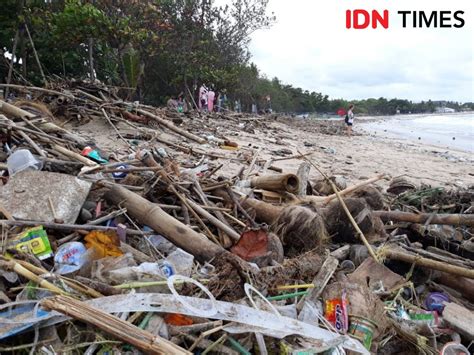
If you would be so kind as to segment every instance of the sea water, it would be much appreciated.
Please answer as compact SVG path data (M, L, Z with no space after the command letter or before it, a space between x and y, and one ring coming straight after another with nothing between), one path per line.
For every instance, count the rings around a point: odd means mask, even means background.
M394 138L401 138L437 146L443 148L474 152L474 113L456 113L452 114L435 114L422 116L418 115L403 115L395 116L376 122L364 122L364 120L355 120L355 125L361 124L358 127L369 133L375 133L376 135Z

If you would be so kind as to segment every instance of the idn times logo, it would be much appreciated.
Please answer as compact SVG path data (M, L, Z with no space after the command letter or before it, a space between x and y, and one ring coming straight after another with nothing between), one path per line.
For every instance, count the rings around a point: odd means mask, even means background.
M402 10L395 13L402 18L402 28L461 28L465 26L465 21L463 17L464 11L460 10L454 11L416 11ZM346 10L346 29L366 29L370 27L374 29L379 28L388 29L390 25L390 14L389 10L378 11L376 10L369 11L362 9L357 9L353 10Z

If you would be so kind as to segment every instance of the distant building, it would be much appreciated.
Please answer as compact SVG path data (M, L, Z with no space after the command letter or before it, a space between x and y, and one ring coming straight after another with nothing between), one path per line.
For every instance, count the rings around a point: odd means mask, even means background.
M456 112L456 110L448 107L437 107L436 110L437 113L452 113Z

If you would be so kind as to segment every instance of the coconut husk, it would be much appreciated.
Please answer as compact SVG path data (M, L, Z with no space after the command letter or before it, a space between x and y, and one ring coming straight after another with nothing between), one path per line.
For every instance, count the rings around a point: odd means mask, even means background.
M317 191L319 195L321 195L325 196L333 194L334 192L331 185L326 179L322 179L322 180L315 181L313 186L313 190ZM348 187L347 186L347 182L344 177L338 175L332 176L329 179L334 183L339 190L343 190Z
M47 106L40 102L28 101L19 100L14 102L13 105L38 116L46 116L51 119L54 119L54 116Z
M383 196L377 188L373 186L368 185L363 187L362 187L351 194L351 197L359 198L363 198L367 203L371 209L376 210L383 210L384 206L384 201Z
M401 177L397 177L393 178L387 190L388 193L392 193L393 194L398 195L409 190L414 190L416 189L416 185L415 185L403 176L399 176Z
M365 199L361 198L346 198L344 201L359 227L369 242L370 243L383 240L387 238L383 223L380 218L372 215L371 210ZM324 210L324 218L327 230L331 236L334 243L357 243L360 241L355 230L340 203L338 200L332 200Z
M329 238L322 215L308 207L302 206L288 206L282 210L277 219L270 228L281 240L285 250L285 255L290 257L299 255L302 253L321 247L326 244Z

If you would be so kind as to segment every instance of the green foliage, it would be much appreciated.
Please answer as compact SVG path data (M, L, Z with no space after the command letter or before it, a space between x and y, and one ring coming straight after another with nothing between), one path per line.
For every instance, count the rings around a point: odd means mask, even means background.
M153 104L164 103L170 95L176 95L181 92L196 96L199 85L204 84L212 87L218 92L225 92L230 101L240 100L243 110L249 110L254 103L261 109L268 108L267 96L271 96L271 106L274 111L296 113L316 112L323 113L334 113L341 108L347 108L351 102L341 99L329 99L327 95L317 92L311 92L282 83L278 78L270 79L261 74L256 66L249 62L248 42L252 33L260 29L270 27L276 19L273 14L267 14L268 0L232 0L227 6L216 6L212 0L3 0L0 15L0 80L4 80L10 62L3 57L2 51L12 51L15 34L19 31L19 41L16 56L23 60L14 64L14 80L42 84L37 66L33 57L32 48L25 34L24 25L28 25L46 75L55 75L78 78L87 78L89 74L89 40L92 39L94 69L99 80L109 84L135 88L134 98ZM457 109L474 109L474 104L442 103L429 101L418 103L397 99L371 98L354 102L358 114L382 114L433 112L437 106L444 105Z

